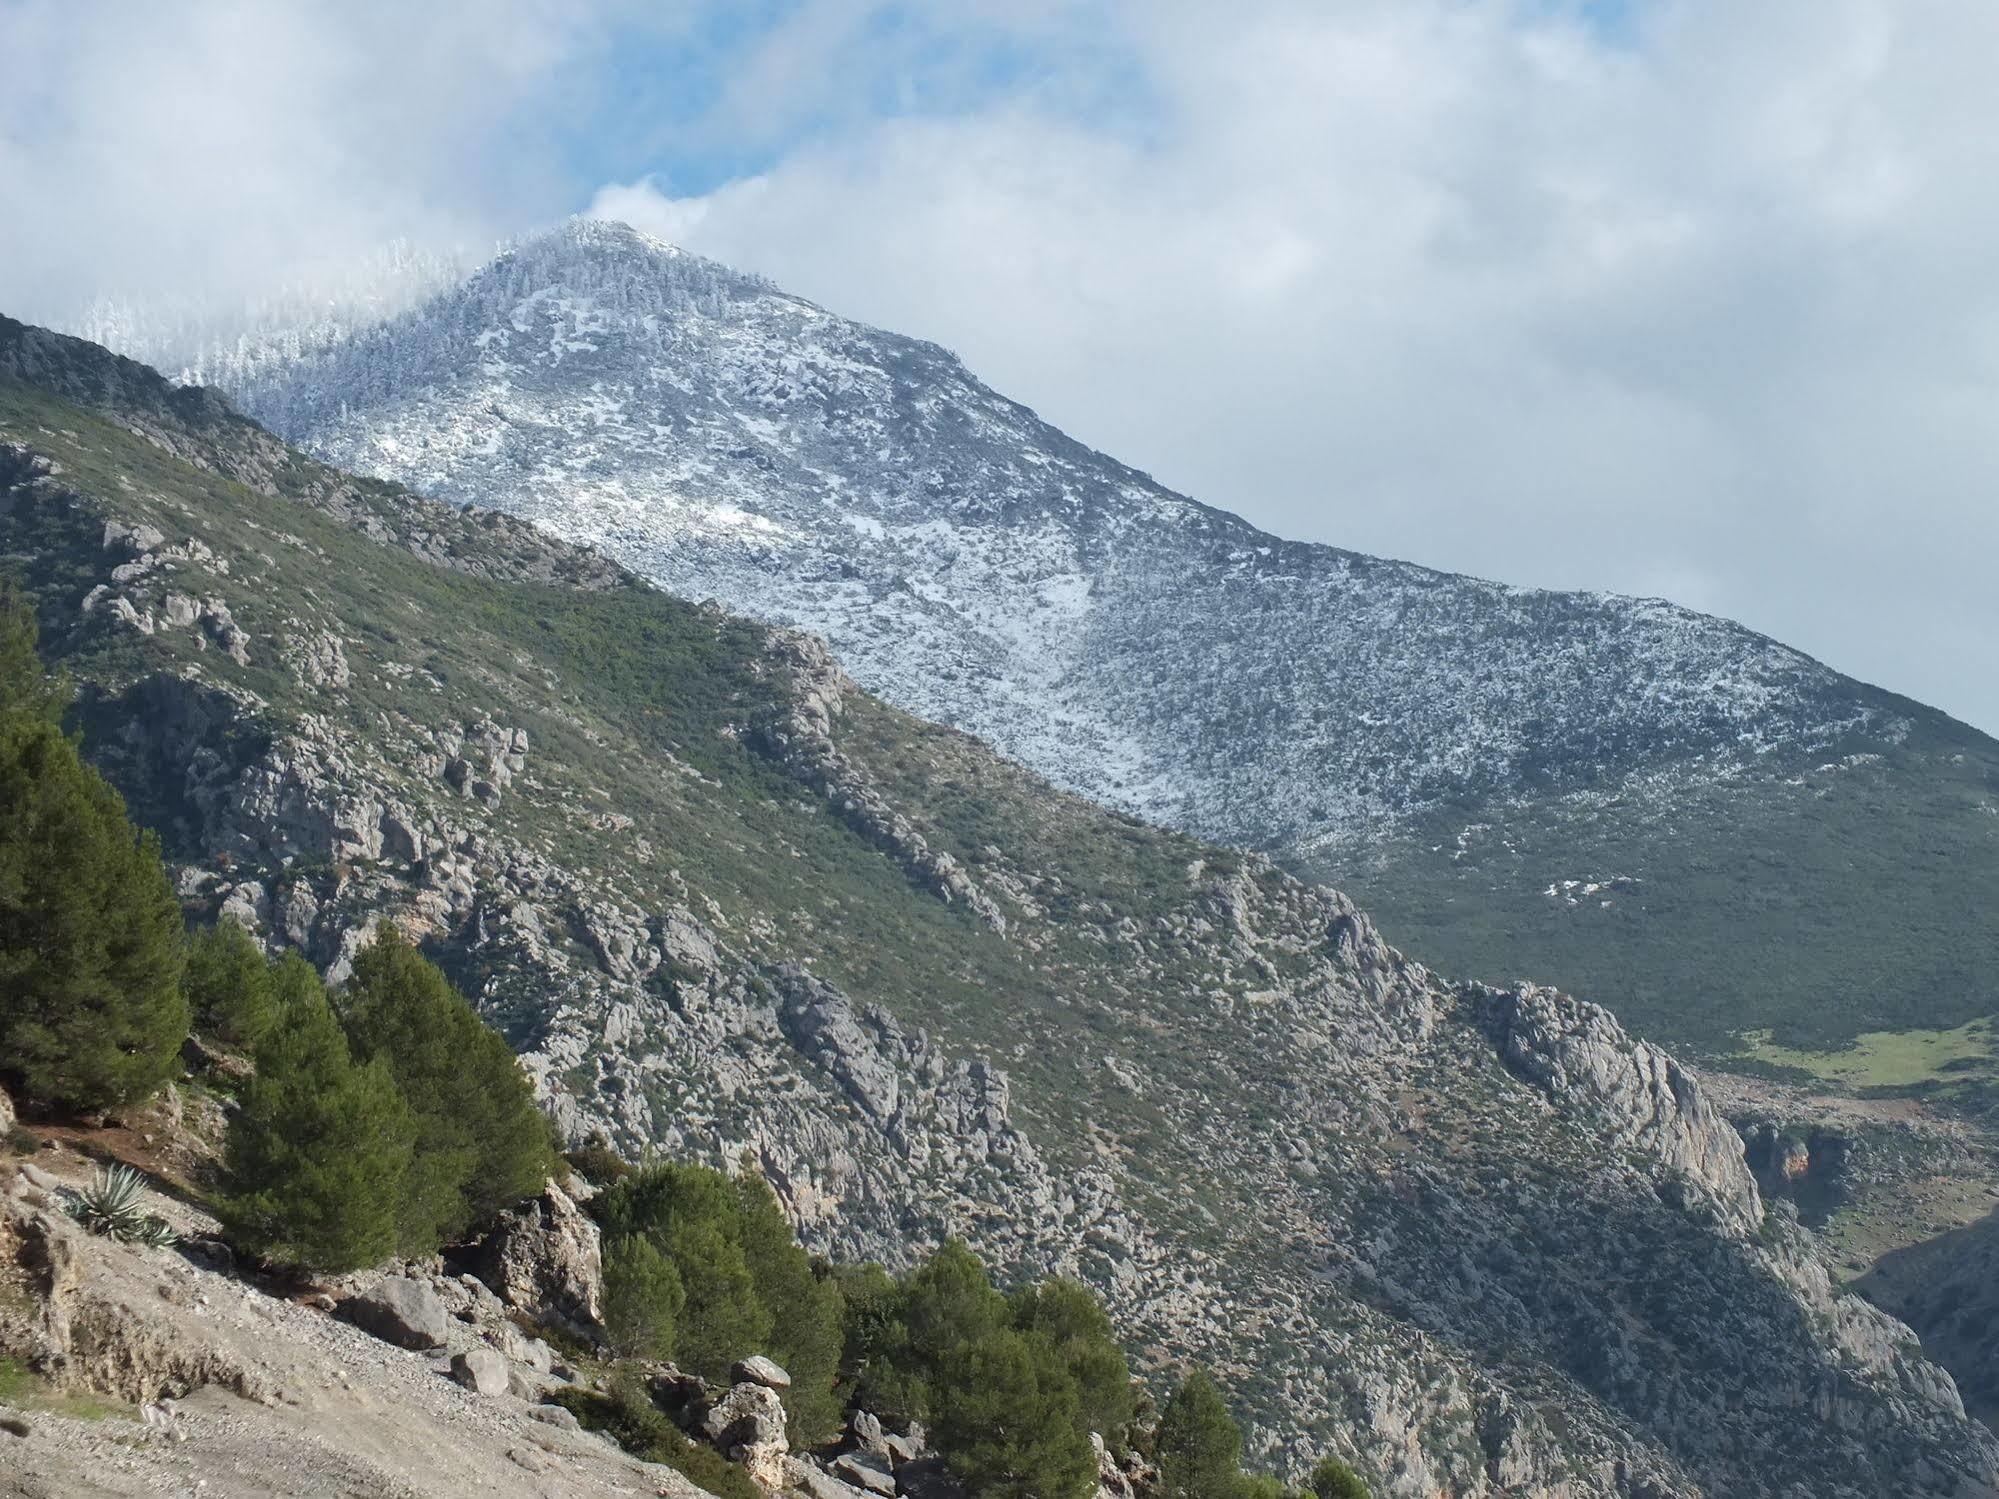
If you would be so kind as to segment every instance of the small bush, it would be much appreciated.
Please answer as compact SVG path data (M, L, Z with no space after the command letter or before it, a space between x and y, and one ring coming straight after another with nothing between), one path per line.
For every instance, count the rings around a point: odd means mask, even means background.
M605 1433L632 1456L674 1468L690 1481L721 1499L768 1499L744 1471L712 1449L690 1440L655 1406L636 1377L628 1372L616 1376L604 1394L575 1387L556 1392L550 1399L573 1413L584 1428Z
M1327 1455L1314 1467L1307 1487L1314 1499L1370 1499L1370 1493L1365 1483L1351 1467L1337 1457Z

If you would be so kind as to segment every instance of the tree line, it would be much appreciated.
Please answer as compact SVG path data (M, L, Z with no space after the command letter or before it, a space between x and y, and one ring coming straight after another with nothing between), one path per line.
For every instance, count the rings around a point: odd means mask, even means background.
M72 691L40 664L32 609L0 591L0 1080L30 1104L79 1114L136 1104L176 1075L190 1033L248 1056L254 1065L228 1128L221 1180L210 1204L236 1248L279 1270L334 1275L462 1242L567 1168L601 1187L589 1205L602 1230L608 1384L627 1405L645 1399L618 1372L661 1360L718 1383L738 1359L761 1352L791 1373L785 1404L797 1444L834 1436L850 1410L865 1409L893 1425L921 1421L953 1470L980 1499L1083 1499L1098 1483L1093 1436L1156 1463L1159 1499L1353 1499L1367 1490L1337 1458L1323 1461L1303 1492L1241 1469L1242 1435L1215 1380L1195 1370L1156 1408L1091 1289L1058 1277L1001 1289L969 1246L953 1239L902 1276L875 1265L837 1265L807 1253L762 1177L661 1160L632 1166L600 1140L563 1160L518 1059L441 972L385 922L336 990L297 952L271 956L234 922L188 929L154 835L130 824L118 793L85 761L62 725ZM630 1429L657 1432L654 1417L627 1412Z

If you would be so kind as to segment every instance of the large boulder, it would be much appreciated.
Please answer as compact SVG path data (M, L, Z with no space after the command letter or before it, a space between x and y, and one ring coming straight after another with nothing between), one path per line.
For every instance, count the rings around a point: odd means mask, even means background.
M763 1385L746 1382L736 1384L706 1412L701 1424L702 1434L727 1457L741 1465L751 1479L768 1492L776 1493L788 1486L789 1476L785 1410L775 1390Z
M831 1470L834 1475L851 1486L892 1499L897 1492L897 1483L886 1458L861 1449L839 1455L831 1464Z
M16 1113L11 1100L4 1088L0 1088L0 1138L4 1138L16 1125Z
M421 1352L446 1344L448 1320L445 1307L435 1291L428 1285L401 1276L387 1276L376 1284L346 1297L338 1305L338 1316L378 1338L403 1348Z
M506 1304L537 1321L592 1340L600 1336L603 1292L600 1231L595 1223L552 1181L540 1196L502 1215L494 1229L471 1251L467 1262L472 1272Z
M509 1392L509 1362L493 1348L479 1347L454 1355L451 1361L451 1377L460 1384L482 1395L497 1396Z
M787 1371L770 1359L762 1355L753 1355L737 1362L732 1369L732 1383L749 1383L780 1391L789 1388L792 1382Z

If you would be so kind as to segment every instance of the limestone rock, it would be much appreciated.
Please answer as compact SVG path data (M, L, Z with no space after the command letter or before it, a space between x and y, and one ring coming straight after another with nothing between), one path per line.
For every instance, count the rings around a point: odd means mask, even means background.
M785 1411L775 1390L763 1385L745 1382L734 1385L702 1418L701 1433L730 1459L742 1465L750 1477L767 1491L776 1492L785 1487L789 1471Z
M856 1487L872 1493L887 1496L894 1496L897 1491L896 1479L885 1458L863 1451L840 1454L832 1463L832 1471L835 1476Z
M420 1351L441 1347L447 1342L448 1318L442 1302L432 1287L402 1276L385 1276L378 1283L345 1297L339 1304L337 1315L377 1337L403 1348Z
M499 1353L488 1347L479 1347L453 1355L450 1368L451 1377L458 1383L483 1395L496 1396L508 1393L510 1385L508 1361Z
M539 1197L507 1212L468 1257L473 1273L507 1305L537 1320L593 1339L601 1330L603 1284L600 1229L561 1188L551 1181Z
M789 1374L772 1360L762 1355L753 1355L737 1362L731 1370L732 1383L749 1383L780 1391L789 1388L792 1382Z

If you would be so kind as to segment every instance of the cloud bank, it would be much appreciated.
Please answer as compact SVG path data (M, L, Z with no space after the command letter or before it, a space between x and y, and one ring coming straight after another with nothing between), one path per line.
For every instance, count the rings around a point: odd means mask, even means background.
M492 0L280 6L211 0L170 7L17 0L0 14L10 85L0 98L0 308L59 322L91 294L235 296L327 276L395 239L473 250L587 205L778 281L839 311L947 343L988 381L1094 445L1273 530L1524 584L1654 593L1741 619L1833 663L1999 731L1999 595L1987 578L1999 540L1999 175L1999 10L1980 0L1107 0L789 0L760 6Z
M1273 530L1526 584L1657 594L1736 617L1875 680L1999 730L1999 595L1986 580L1999 538L1999 117L1999 9L1957 0L1662 0L1617 14L1416 0L1215 5L1163 1L1118 12L1146 107L1108 125L1032 92L963 115L885 119L798 147L768 171L694 198L642 181L606 186L592 205L856 315L948 343L979 373L1084 439Z

